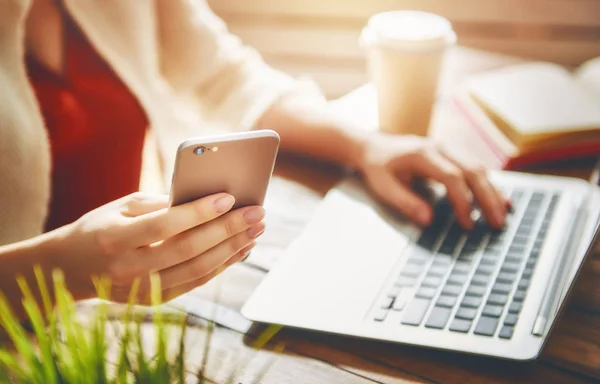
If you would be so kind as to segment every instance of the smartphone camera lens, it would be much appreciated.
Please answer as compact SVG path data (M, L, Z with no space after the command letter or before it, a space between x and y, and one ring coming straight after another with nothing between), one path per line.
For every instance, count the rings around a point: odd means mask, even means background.
M206 148L202 146L199 147L195 148L194 150L194 154L198 155L202 155L204 152L205 154Z

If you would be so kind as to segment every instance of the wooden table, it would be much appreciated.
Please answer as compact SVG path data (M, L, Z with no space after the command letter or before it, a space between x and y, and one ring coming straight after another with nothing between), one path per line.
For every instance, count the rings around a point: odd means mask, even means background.
M529 363L517 363L387 343L367 341L306 331L282 329L265 349L257 350L250 346L253 336L261 329L239 315L240 308L286 247L303 229L323 196L340 178L340 173L334 168L295 159L284 159L279 161L266 204L268 229L251 256L246 262L234 266L206 285L184 296L178 302L200 318L213 319L219 324L212 337L208 376L217 383L223 382L233 369L238 371L237 383L255 383L257 370L270 358L276 357L263 382L279 384L294 383L324 384L329 383L399 383L412 382L435 383L589 383L600 382L600 254L596 253L586 265L564 315L539 360ZM449 59L444 74L439 105L434 118L435 136L448 143L448 132L464 131L467 123L446 103L449 92L465 74L513 63L519 59L457 48ZM373 125L374 100L368 86L335 103L334 107L343 113L354 113L365 121L365 126ZM200 330L192 330L187 337L188 363L196 367L202 359L202 340L207 334ZM588 162L551 169L538 169L537 172L585 176L590 169ZM275 344L286 345L281 353L272 352ZM217 287L220 291L218 306L212 303Z

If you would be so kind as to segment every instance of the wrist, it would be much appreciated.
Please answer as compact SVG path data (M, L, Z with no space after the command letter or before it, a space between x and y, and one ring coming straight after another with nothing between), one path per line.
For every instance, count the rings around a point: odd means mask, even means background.
M335 124L339 127L342 137L342 148L344 148L345 155L341 162L344 167L356 172L362 172L365 155L369 140L370 133L361 127L351 122L341 119L339 119Z
M64 277L65 284L69 292L75 301L93 298L97 295L91 281L82 281L82 274L78 261L73 258L77 258L81 255L73 254L74 245L71 237L73 224L72 223L45 234L47 237L44 241L43 247L47 256L47 269L51 279L52 275L55 270L61 271ZM53 284L53 281L49 279L49 284Z

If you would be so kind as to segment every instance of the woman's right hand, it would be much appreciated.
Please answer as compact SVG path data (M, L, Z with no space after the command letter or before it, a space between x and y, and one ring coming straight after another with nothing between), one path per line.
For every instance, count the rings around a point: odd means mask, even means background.
M169 300L207 282L224 268L244 258L255 245L254 241L264 230L264 208L257 206L247 207L230 211L234 203L234 197L223 193L213 195L175 207L168 207L168 197L134 193L91 211L75 222L57 230L55 234L53 256L59 258L51 264L60 266L64 273L67 286L77 300L96 296L92 280L93 275L109 277L112 286L110 299L119 302L127 302L133 281L140 278L139 298L144 304L149 302L149 274L156 273L160 276L163 300Z

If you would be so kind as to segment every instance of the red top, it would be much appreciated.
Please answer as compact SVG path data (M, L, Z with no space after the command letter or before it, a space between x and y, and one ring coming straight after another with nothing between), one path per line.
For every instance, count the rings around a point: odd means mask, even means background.
M132 93L94 49L86 38L70 18L66 17L65 50L65 76L55 74L32 57L27 57L27 69L49 134L52 162L52 188L50 208L45 230L50 230L74 221L87 212L102 205L139 189L143 144L148 121L145 113Z

